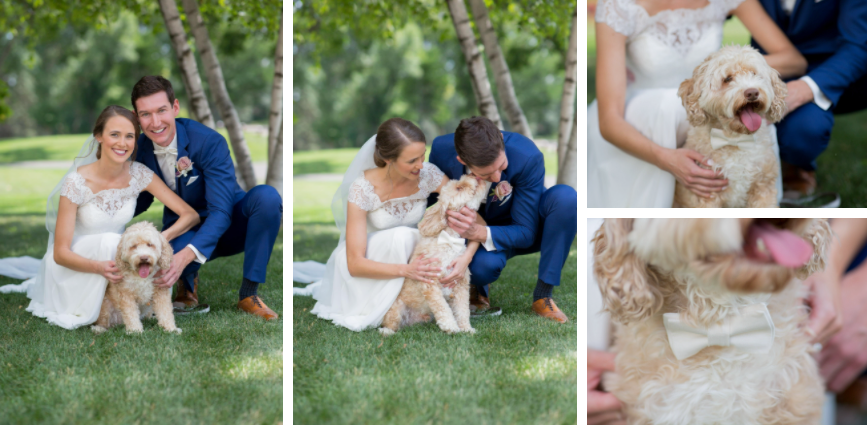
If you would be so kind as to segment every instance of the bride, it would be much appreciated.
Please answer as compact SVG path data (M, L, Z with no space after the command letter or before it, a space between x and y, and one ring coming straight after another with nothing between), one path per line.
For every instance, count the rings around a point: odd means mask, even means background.
M132 112L122 107L113 105L106 108L98 117L91 136L82 148L73 165L48 198L46 226L50 234L47 251L42 260L36 277L12 288L0 288L1 292L26 291L31 301L27 310L55 325L68 329L72 329L95 322L98 316L107 284L119 282L122 278L114 261L118 243L126 225L133 217L139 193L144 190L150 192L170 209L179 213L180 219L171 227L161 232L170 241L199 223L199 216L159 178L153 178L154 172L134 161L139 133L138 121Z
M417 225L426 210L429 194L438 192L449 179L434 165L424 161L426 142L423 132L411 122L394 117L381 124L376 135L367 141L351 163L332 202L332 211L341 234L339 243L322 271L320 265L310 262L293 264L293 276L307 275L322 278L306 288L296 288L295 295L312 295L317 301L311 313L354 331L377 327L397 297L405 278L433 282L440 274L442 268L421 257L407 264L419 237ZM450 273L439 281L444 282L465 271L479 244L472 241L462 256L448 266Z
M697 165L708 165L698 152L682 148L689 127L685 111L677 94L677 88L707 56L721 47L724 20L731 14L738 17L765 51L768 64L778 71L784 79L802 75L808 63L770 18L757 0L600 0L596 9L597 79L597 99L588 108L588 207L671 207L676 180L698 195L707 197L726 188L727 182L722 175ZM777 191L782 194L780 179ZM776 141L775 128L771 133Z

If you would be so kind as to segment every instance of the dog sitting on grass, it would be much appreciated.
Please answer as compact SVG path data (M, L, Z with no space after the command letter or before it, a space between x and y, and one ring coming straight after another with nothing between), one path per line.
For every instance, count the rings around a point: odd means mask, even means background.
M170 267L173 256L173 249L163 235L149 222L143 221L130 226L123 234L118 246L115 263L124 278L120 283L108 283L98 319L92 329L97 334L104 332L118 322L110 319L119 312L128 333L141 333L143 329L141 321L141 311L152 310L158 321L159 326L169 332L181 334L181 329L176 327L171 300L171 288L157 287L153 283L155 274L159 271Z
M439 328L446 333L466 332L475 333L469 321L469 284L470 271L466 270L463 277L458 279L453 289L443 288L436 279L432 284L407 278L396 300L384 317L380 331L385 336L391 335L402 327L429 321L432 314ZM465 241L447 225L446 210L459 211L463 206L477 211L486 194L486 185L471 175L464 175L458 180L452 180L443 187L436 204L427 210L418 227L422 237L412 255L410 261L422 255L441 265L448 265L466 250ZM443 269L439 278L448 274L450 270Z

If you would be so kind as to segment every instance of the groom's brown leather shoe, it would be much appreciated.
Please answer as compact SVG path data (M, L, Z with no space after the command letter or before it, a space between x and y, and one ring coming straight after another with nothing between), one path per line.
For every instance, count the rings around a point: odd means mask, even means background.
M238 304L238 308L248 313L259 316L266 320L273 320L279 317L276 313L265 305L257 295L253 295L241 300Z
M532 306L533 311L538 315L562 324L563 323L568 323L568 317L557 307L552 298L541 298L533 303Z
M471 317L475 318L480 317L493 316L497 316L502 313L502 309L499 307L492 307L488 298L480 295L479 294L475 286L470 285L470 293L469 300Z
M196 307L199 302L197 294L198 278L198 274L194 279L194 288L192 292L188 291L183 281L179 280L177 283L177 294L173 302L173 307L180 309L186 309Z

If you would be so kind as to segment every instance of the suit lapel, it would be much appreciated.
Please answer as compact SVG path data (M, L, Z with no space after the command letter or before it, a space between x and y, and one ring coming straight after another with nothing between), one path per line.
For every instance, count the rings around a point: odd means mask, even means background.
M182 124L176 119L176 130L178 138L178 143L177 147L178 153L178 160L184 157L188 157L188 151L189 139L187 138L185 130ZM181 181L180 177L175 176L175 180L178 195L181 195L182 188Z

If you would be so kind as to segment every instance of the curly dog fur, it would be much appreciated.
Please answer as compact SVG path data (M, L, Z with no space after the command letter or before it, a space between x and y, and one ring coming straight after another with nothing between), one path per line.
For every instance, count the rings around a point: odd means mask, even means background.
M459 279L451 290L443 288L435 279L433 284L406 278L398 297L384 317L380 331L384 335L390 335L402 328L416 323L429 321L432 314L439 328L447 333L465 332L474 333L469 321L469 281L470 273L467 269L464 276ZM458 234L447 225L447 210L457 211L465 206L476 211L485 197L486 185L469 175L464 175L458 180L453 180L444 185L439 195L437 204L427 210L418 227L422 237L411 256L410 262L421 256L431 259L444 268L439 278L451 272L445 268L466 250L465 246L458 247L451 245L438 243L439 233L444 232L454 238L459 238Z
M616 373L604 378L605 387L622 401L629 424L707 425L714 424L819 424L823 399L823 386L812 352L810 340L802 325L808 314L801 300L805 291L801 280L824 268L832 233L826 219L730 219L607 219L594 238L594 269L605 304L615 324ZM711 326L746 305L766 302L775 327L773 345L768 353L748 353L733 347L711 346L688 358L677 360L670 347L663 321L665 312L679 312L682 319L696 326ZM744 253L746 236L752 225L771 225L788 231L812 245L813 254L803 267L792 269L770 262L755 261Z
M776 182L779 172L779 162L773 150L773 143L766 123L778 123L785 114L787 89L778 72L769 66L761 55L750 46L728 46L712 54L694 70L693 77L682 82L678 91L686 111L691 127L684 147L698 152L708 158L714 169L721 171L729 181L728 188L711 194L711 198L700 197L678 182L675 191L674 207L778 207ZM714 150L711 144L711 129L721 129L726 137L753 134L756 142L750 145L726 146ZM749 107L762 118L761 126L753 133L739 118L739 112Z
M124 279L115 285L109 282L98 319L92 329L96 333L101 333L114 325L116 321L110 319L119 312L128 333L141 333L143 329L141 321L141 307L146 310L151 308L158 321L159 326L169 332L181 333L181 329L176 327L171 300L171 288L155 287L153 283L155 274L160 270L169 268L173 257L173 249L163 235L149 222L144 221L135 224L126 229L122 236L118 246L115 262Z

